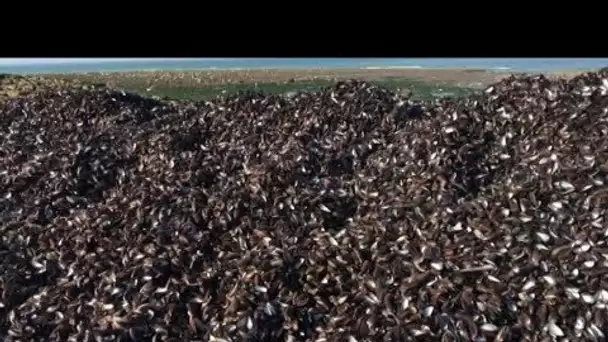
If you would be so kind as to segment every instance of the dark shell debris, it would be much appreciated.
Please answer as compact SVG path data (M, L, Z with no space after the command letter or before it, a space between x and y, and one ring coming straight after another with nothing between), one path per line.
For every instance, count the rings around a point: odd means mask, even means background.
M165 102L109 89L55 89L0 102L0 339L4 341L445 341L606 341L608 328L608 68L568 80L550 80L542 76L512 76L471 97L415 103L360 80L341 81L323 91L276 96L247 92L206 102Z

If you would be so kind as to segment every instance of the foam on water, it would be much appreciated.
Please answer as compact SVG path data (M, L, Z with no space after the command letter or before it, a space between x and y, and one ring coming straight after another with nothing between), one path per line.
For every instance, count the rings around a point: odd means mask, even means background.
M362 67L362 69L374 70L391 69L421 69L424 67L417 65L388 65L386 66L370 66Z

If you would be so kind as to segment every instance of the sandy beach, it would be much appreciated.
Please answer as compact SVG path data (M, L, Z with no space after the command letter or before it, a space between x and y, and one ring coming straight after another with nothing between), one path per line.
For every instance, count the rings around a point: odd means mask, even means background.
M97 84L151 96L155 96L176 99L204 100L226 92L232 93L252 88L269 93L282 93L301 90L312 90L327 86L338 80L353 79L366 80L398 92L407 93L411 92L427 99L437 96L465 96L511 75L511 73L470 69L317 69L304 70L270 69L264 70L256 70L204 71L174 71L154 72L153 71L69 74L46 74L30 75L22 78L6 77L0 80L0 99L24 96L29 93L47 88L60 88L75 85ZM546 74L550 78L560 77L569 78L581 72L564 71Z
M77 78L83 81L105 83L111 86L130 84L135 85L178 87L186 87L209 86L225 84L254 83L279 83L295 81L316 80L331 80L351 78L369 80L388 78L403 78L431 83L467 87L481 87L498 81L504 77L508 77L512 73L486 71L482 70L432 69L312 69L310 70L243 70L221 71L182 71L160 72L134 72L94 73L75 75L60 75L69 78ZM566 71L548 74L548 76L569 78L579 73Z

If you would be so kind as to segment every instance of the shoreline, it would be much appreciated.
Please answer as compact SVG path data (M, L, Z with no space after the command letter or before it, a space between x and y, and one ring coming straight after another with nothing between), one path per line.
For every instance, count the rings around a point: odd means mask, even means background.
M254 69L232 70L200 70L168 71L132 71L100 72L76 74L66 73L46 73L26 76L49 77L57 77L94 82L105 82L112 86L122 83L150 86L157 85L176 87L189 87L212 86L225 84L262 83L277 83L303 81L334 80L352 78L368 80L399 78L443 85L480 88L514 74L543 74L551 78L570 78L586 71L575 71L569 70L538 73L509 72L500 70L464 69L432 69L410 68L374 69L346 69L318 68L316 69Z
M370 82L401 94L411 94L420 99L430 99L443 96L464 96L481 90L511 75L532 75L536 73L511 73L494 70L470 69L413 69L409 68L377 69L340 69L318 68L305 70L267 69L196 71L168 71L158 72L144 71L122 72L100 72L76 74L50 73L30 75L26 74L3 74L8 76L6 81L0 81L0 98L14 98L30 93L35 89L54 88L76 85L97 85L137 93L144 96L183 100L206 100L221 94L251 90L269 93L282 94L300 91L315 91L340 80L357 79ZM557 71L543 74L550 78L569 78L582 73L573 71Z

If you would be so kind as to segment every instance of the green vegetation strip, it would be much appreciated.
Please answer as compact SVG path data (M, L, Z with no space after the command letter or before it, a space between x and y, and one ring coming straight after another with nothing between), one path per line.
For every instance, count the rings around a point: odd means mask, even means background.
M137 93L142 95L177 100L191 100L195 101L208 100L220 95L228 95L246 91L252 91L278 95L302 91L319 91L336 83L337 78L331 78L300 80L288 82L282 81L253 83L253 81L227 82L212 84L198 84L185 80L159 79L155 80L135 79L121 75L113 78L95 77L88 75L59 75L43 77L23 77L11 76L0 77L0 99L23 96L46 89L52 89L68 87L85 88L94 83L97 88L106 82L109 87ZM413 99L428 100L439 97L458 97L465 96L478 91L478 88L466 87L450 84L441 84L401 77L385 77L381 78L365 79L369 82L397 93L406 94L411 94Z
M191 87L193 86L176 86L172 87L162 86L155 86L148 88L142 85L124 84L125 85L117 84L118 88L148 96L155 96L178 100L192 100L196 101L213 99L212 98L222 94L227 95L250 90L260 92L267 94L284 94L292 92L305 91L316 91L332 85L336 81L324 80L310 80L308 81L297 81L290 83L275 83L247 84L231 84ZM414 99L427 100L443 96L452 97L457 97L469 95L477 91L477 89L465 87L431 84L413 80L405 79L389 79L373 80L369 82L399 93L411 92Z

